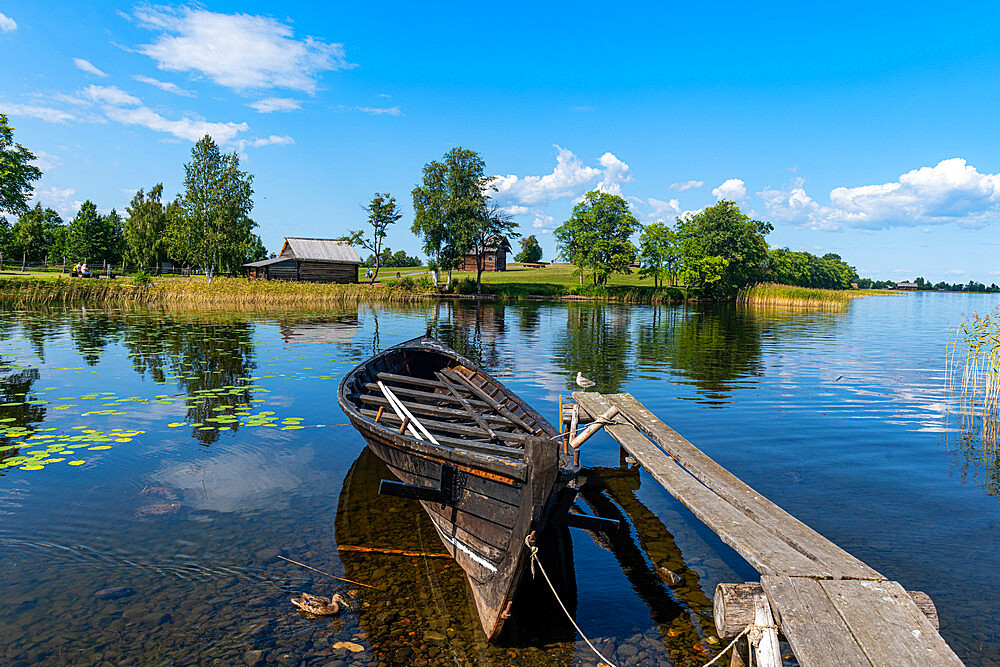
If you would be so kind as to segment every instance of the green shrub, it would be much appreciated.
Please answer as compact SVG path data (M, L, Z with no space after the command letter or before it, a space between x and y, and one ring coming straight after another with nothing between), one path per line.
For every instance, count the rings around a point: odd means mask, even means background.
M151 276L145 269L141 269L133 275L132 284L139 286L143 286L148 285L151 281Z
M468 295L476 293L476 281L470 278L460 278L452 281L452 291L457 294Z

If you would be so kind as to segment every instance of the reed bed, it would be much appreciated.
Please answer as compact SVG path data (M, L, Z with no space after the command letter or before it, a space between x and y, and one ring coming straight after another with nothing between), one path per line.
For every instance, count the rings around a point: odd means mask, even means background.
M246 308L264 308L273 306L332 305L371 302L406 302L420 299L434 292L429 281L406 279L370 286L366 284L333 284L250 280L242 278L216 277L210 283L203 278L166 277L134 284L127 279L36 278L0 278L0 298L18 305L40 305L60 303L87 302L118 304L133 302L168 305L219 306Z
M841 309L847 306L853 299L866 296L887 294L885 292L874 290L838 290L800 287L771 283L760 283L740 290L737 296L737 303L744 305L767 306L776 306L809 309Z
M960 417L963 432L979 432L985 445L989 447L989 460L994 460L1000 432L1000 310L984 316L974 313L972 318L960 325L946 347L946 393L950 400L957 401L957 412Z

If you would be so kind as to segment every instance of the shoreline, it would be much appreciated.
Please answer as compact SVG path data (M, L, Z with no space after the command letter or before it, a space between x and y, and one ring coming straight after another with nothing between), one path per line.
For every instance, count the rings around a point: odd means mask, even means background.
M483 283L483 294L435 291L429 280L398 279L370 285L366 283L341 284L250 280L245 278L216 277L210 283L202 277L158 277L143 285L136 285L128 278L71 278L63 276L0 274L0 299L25 306L80 303L168 305L201 307L268 308L333 306L362 303L403 303L429 300L627 303L635 304L736 303L743 305L813 309L842 309L854 298L893 293L868 290L819 290L779 285L754 286L732 299L710 299L686 296L678 287L612 286L601 288L570 286L554 283Z

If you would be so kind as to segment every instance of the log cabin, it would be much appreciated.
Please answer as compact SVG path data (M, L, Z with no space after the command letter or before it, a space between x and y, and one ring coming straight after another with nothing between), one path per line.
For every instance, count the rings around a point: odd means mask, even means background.
M484 256L484 271L506 271L506 254L512 252L509 240L505 237L501 236L490 239L487 243ZM477 252L474 248L473 251L463 257L463 263L459 270L477 272Z
M270 259L244 264L250 278L269 280L291 280L321 282L358 283L358 271L361 261L355 249L346 241L327 239L287 237L278 256Z

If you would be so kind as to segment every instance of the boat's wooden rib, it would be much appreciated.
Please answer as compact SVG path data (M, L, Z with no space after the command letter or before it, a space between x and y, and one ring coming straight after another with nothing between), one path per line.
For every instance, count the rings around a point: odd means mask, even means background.
M412 413L429 415L444 418L457 418L468 419L464 411L441 406L400 400ZM363 403L383 407L390 407L389 401L382 395L363 394L359 398ZM495 425L502 425L509 424L509 421L497 415L485 414L480 415L489 423L491 422Z
M502 416L506 418L519 427L529 433L534 433L535 429L528 425L513 413L505 408L498 402L493 397L480 387L475 385L461 373L450 369L445 369L441 372L447 376L458 380L466 386L475 394L479 396L484 402L495 410Z
M421 423L436 436L438 431L478 438L483 438L493 441L510 442L514 447L532 437L526 434L503 431L494 431L486 432L477 424L471 425L428 419L420 419ZM398 416L393 413L387 414L383 413L382 419L387 419L390 423L397 424L401 421ZM377 410L362 410L362 414L374 418L377 414ZM499 447L500 451L508 452L511 447ZM510 454L517 455L515 451Z
M492 438L496 438L497 436L482 417L476 412L468 401L460 395L459 389L440 372L435 372L435 376L446 386L451 394L460 401L462 406L473 420Z
M529 559L525 541L529 534L543 531L556 511L565 511L566 504L557 501L562 491L575 482L576 469L571 459L560 454L557 429L497 380L434 339L425 337L406 342L380 353L349 372L340 385L338 399L342 408L371 449L408 488L388 485L385 492L417 498L434 523L443 544L467 574L486 637L495 640L504 626L505 615ZM438 444L398 429L403 420L392 409L377 383L384 383L419 424Z
M396 386L390 386L393 393L399 396L405 396L410 398L432 402L432 404L440 402L446 402L454 404L459 404L459 400L450 394L429 392ZM491 407L488 403L473 399L468 399L471 404L479 408L488 409ZM365 389L374 394L380 392L376 383L369 383L365 385Z

